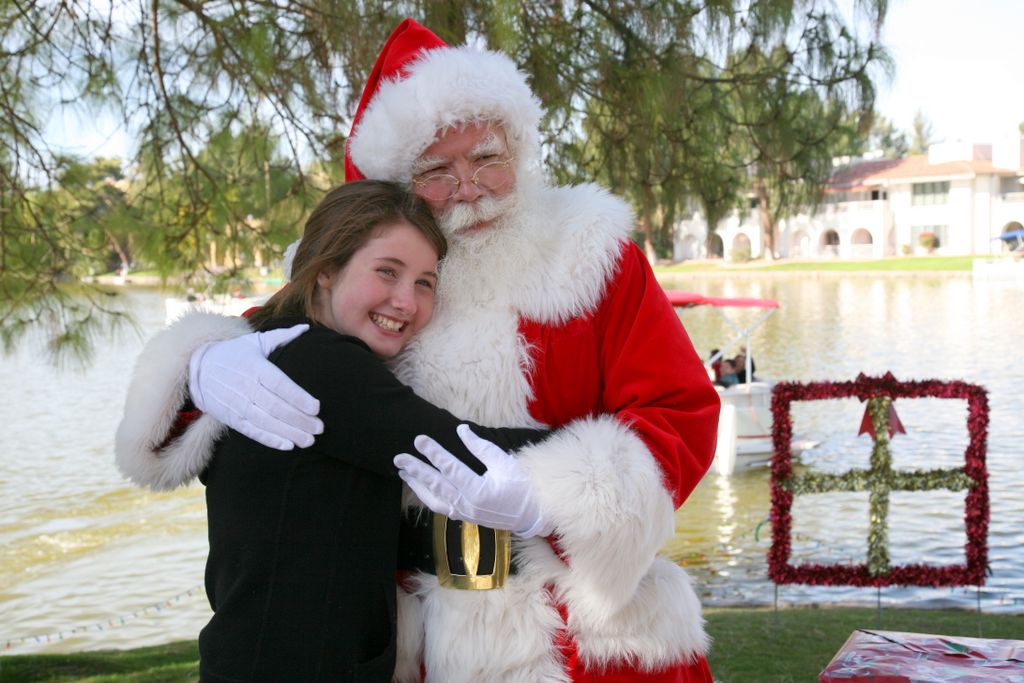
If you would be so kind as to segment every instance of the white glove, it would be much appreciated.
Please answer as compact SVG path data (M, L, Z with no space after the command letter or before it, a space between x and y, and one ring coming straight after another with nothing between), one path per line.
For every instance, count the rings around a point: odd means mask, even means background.
M465 445L487 468L485 475L478 475L430 437L419 435L414 442L415 446L437 469L431 467L412 455L401 453L394 458L394 463L399 469L399 475L427 507L450 518L498 529L506 529L523 538L551 535L552 529L543 518L540 507L533 494L526 473L516 459L494 444L475 435L467 425L460 425L456 430Z
M323 422L315 416L319 413L319 402L291 380L276 366L266 359L275 348L290 342L308 329L307 323L292 327L247 334L233 339L205 344L191 355L189 371L189 392L196 407L239 432L266 446L280 450L312 446L315 435L323 432Z

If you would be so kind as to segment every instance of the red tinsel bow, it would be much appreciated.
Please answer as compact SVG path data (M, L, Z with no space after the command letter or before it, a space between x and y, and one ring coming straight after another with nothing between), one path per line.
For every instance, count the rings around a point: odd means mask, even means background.
M899 418L895 410L894 404L890 402L888 414L888 434L890 439L897 433L906 434L906 431ZM858 434L858 436L865 434L870 434L874 439L875 437L873 422L868 405L866 406Z

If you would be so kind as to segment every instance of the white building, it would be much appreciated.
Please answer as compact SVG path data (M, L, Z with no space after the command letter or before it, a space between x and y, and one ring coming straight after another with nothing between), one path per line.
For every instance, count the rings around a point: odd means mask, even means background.
M779 257L809 257L870 258L927 252L920 235L932 232L939 241L935 253L954 255L982 255L1000 252L1004 245L996 238L1003 232L1021 228L1024 223L1024 139L1018 138L996 148L995 158L990 144L949 143L930 146L929 153L896 160L878 159L855 159L837 168L826 190L825 199L815 214L802 213L781 221L777 227L776 250ZM756 257L764 251L757 207L744 212L734 211L718 224L709 256L722 256L729 261L745 251ZM707 257L707 227L702 215L696 213L678 225L674 251L674 261Z

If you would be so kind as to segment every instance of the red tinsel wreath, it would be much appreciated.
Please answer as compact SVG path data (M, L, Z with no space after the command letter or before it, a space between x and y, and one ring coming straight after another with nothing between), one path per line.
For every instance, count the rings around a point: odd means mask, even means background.
M890 372L881 377L868 377L862 374L851 382L779 383L773 388L772 407L773 418L772 501L771 519L773 539L768 558L769 576L776 584L843 585L870 587L905 585L937 587L984 584L988 565L987 535L989 516L986 458L988 415L987 392L980 386L958 381L925 380L900 382ZM865 401L873 397L958 399L967 401L969 442L965 452L963 472L973 481L965 500L966 564L939 566L916 564L893 566L883 573L871 575L866 564L852 565L790 564L793 493L786 488L786 482L793 476L791 451L792 431L790 404L794 401L810 401L852 397Z

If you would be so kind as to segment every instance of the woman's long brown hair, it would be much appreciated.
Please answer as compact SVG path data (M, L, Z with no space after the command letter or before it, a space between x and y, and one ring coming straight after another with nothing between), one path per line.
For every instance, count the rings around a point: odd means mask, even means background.
M304 233L292 263L290 281L247 319L251 325L258 329L274 318L289 316L305 316L315 320L314 300L317 286L317 277L320 272L334 273L343 268L357 251L376 235L378 229L400 221L406 221L418 229L435 249L440 260L447 253L447 243L425 202L396 183L371 180L362 180L344 184L329 191L313 211L305 225Z

